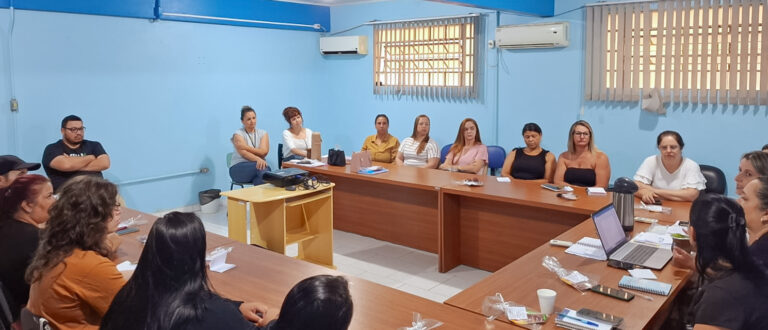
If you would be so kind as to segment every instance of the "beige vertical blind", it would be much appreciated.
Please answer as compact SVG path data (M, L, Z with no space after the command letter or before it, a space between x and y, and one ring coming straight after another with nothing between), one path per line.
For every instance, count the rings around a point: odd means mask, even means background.
M374 25L374 93L385 95L408 95L435 98L451 98L455 99L478 98L477 75L479 45L477 41L480 29L480 16L472 16L453 18L384 23Z
M768 105L768 33L764 32L764 21L768 15L768 6L761 0L663 0L656 2L639 2L588 6L586 12L585 99L597 101L637 101L645 93L657 88L664 101L711 104Z

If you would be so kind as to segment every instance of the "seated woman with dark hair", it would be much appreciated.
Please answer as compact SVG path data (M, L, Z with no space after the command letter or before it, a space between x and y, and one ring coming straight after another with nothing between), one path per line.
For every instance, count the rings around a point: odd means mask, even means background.
M29 286L24 278L26 270L30 264L39 244L40 226L49 220L48 212L55 199L52 186L49 180L41 175L32 174L19 176L8 186L0 189L0 252L0 281L9 292L10 308L13 320L18 320L21 307L26 304L29 297Z
M691 308L693 329L768 329L768 314L764 310L768 304L768 286L766 282L768 276L749 254L746 237L746 222L744 212L735 201L723 196L714 194L706 194L693 202L690 213L690 241L696 248L696 266L700 288L693 300Z
M201 220L192 213L172 212L157 220L152 226L135 271L131 278L115 297L101 324L102 329L255 329L253 322L263 322L267 309L255 303L238 302L223 298L211 290L208 279L205 260L206 248L206 234Z
M318 275L303 280L294 286L287 295L282 305L278 319L269 323L266 330L298 330L309 329L344 330L348 328L353 314L353 305L346 279L340 276Z
M543 180L550 183L554 174L556 160L554 155L541 147L542 129L535 123L526 123L522 129L522 133L526 146L523 148L515 148L506 157L503 165L501 175L507 177L512 177L516 179L529 180Z
M657 147L660 153L646 158L633 177L639 188L635 195L646 203L654 203L656 199L661 199L677 201L691 201L698 197L700 191L705 189L706 180L701 172L699 165L688 157L683 157L682 152L685 144L680 134L674 131L664 131L657 136Z
M256 127L257 120L256 113L250 106L243 106L241 110L241 121L243 126L235 131L231 139L235 150L232 155L229 171L231 179L236 182L250 182L254 185L259 185L264 183L262 178L264 173L271 170L265 159L269 151L269 134L264 130Z
M388 132L389 124L389 118L384 114L378 114L375 119L375 126L377 133L366 138L360 151L368 151L372 161L388 163L391 163L395 161L400 144L399 140Z
M29 299L27 307L33 314L45 318L57 329L97 329L113 298L123 285L125 280L113 261L118 244L110 240L110 233L114 233L120 218L120 206L117 202L117 189L115 185L101 178L92 176L79 176L68 181L59 189L59 199L50 209L50 217L46 227L42 232L40 244L26 274L27 281L31 284Z

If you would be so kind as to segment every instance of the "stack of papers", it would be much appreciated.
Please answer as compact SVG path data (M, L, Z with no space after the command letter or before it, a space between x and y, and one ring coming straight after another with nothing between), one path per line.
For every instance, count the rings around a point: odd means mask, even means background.
M670 235L677 235L681 238L686 238L689 236L686 230L687 230L687 226L681 226L680 224L680 220L677 220L674 225L668 227L666 232Z
M326 163L312 159L308 159L304 158L306 159L296 159L288 161L287 163L295 164L308 167L317 167L327 165Z
M650 232L642 232L633 238L632 241L638 243L655 246L668 248L671 249L672 243L672 237L668 234L658 234Z
M600 187L588 187L587 189L588 195L593 196L602 196L607 194L604 188Z
M599 260L607 260L604 249L600 240L595 238L588 237L584 237L565 250L565 252L570 254L577 255L582 257L594 259Z

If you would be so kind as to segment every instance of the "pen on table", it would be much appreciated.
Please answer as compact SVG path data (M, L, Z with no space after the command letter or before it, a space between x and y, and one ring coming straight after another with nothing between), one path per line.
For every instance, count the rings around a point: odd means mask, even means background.
M572 319L578 321L582 323L591 326L596 327L600 326L597 323L586 320L568 315L564 315L564 317Z
M643 294L633 290L634 291L629 291L631 292L635 295L650 301L652 301L654 300L653 297Z

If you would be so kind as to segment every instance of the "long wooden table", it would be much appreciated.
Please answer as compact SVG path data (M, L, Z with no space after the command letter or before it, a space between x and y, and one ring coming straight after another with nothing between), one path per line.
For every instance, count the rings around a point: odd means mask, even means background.
M654 298L650 301L636 296L632 301L624 302L592 292L582 294L557 278L554 274L542 266L543 256L555 256L563 267L594 277L603 285L616 288L621 277L628 274L626 271L608 267L605 261L589 259L565 253L565 248L543 244L531 252L507 265L493 274L447 300L445 303L482 315L482 304L485 297L500 293L506 299L539 310L536 290L540 288L554 289L557 293L555 309L569 308L571 309L588 308L624 317L623 329L656 328L667 316L671 302L684 285L690 276L690 272L669 264L660 271L654 271L659 281L673 284L673 289L669 296L645 294ZM660 220L660 224L667 225L671 224L676 220L687 220L689 203L680 203L668 202L664 205L673 206L672 214L653 213L636 209L636 215ZM597 238L595 227L591 219L556 237L556 239L574 242L585 236ZM645 230L650 225L636 222L635 233ZM554 322L547 322L545 328L554 328Z
M577 187L575 193L580 199L571 201L557 197L555 192L543 189L538 182L515 180L511 183L498 182L495 177L376 163L387 168L390 172L374 175L351 173L349 167L322 166L318 167L304 167L284 162L284 166L295 167L326 176L336 184L334 203L334 227L338 229L439 254L439 271L444 272L462 264L490 271L497 270L589 218L591 213L610 203L612 196L587 196L585 189ZM478 187L466 186L460 183L468 178L477 178L483 185Z
M350 283L350 289L354 305L353 319L350 329L394 329L404 326L410 326L414 312L420 312L423 318L435 319L446 323L439 329L516 329L511 325L497 320L489 322L481 315L454 307L438 303L362 279L346 275L337 271L282 255L265 249L244 244L216 234L208 233L206 238L208 251L218 247L233 247L232 252L228 255L227 262L237 266L223 273L208 272L213 290L227 298L244 301L257 301L265 303L270 309L268 315L275 316L278 312L285 296L295 284L307 277L320 274L343 275ZM136 238L147 234L156 217L144 213L142 219L148 220L147 224L138 226L139 232L124 235L118 254L118 263L127 260L137 262L143 246ZM123 221L141 212L124 208L122 214Z

